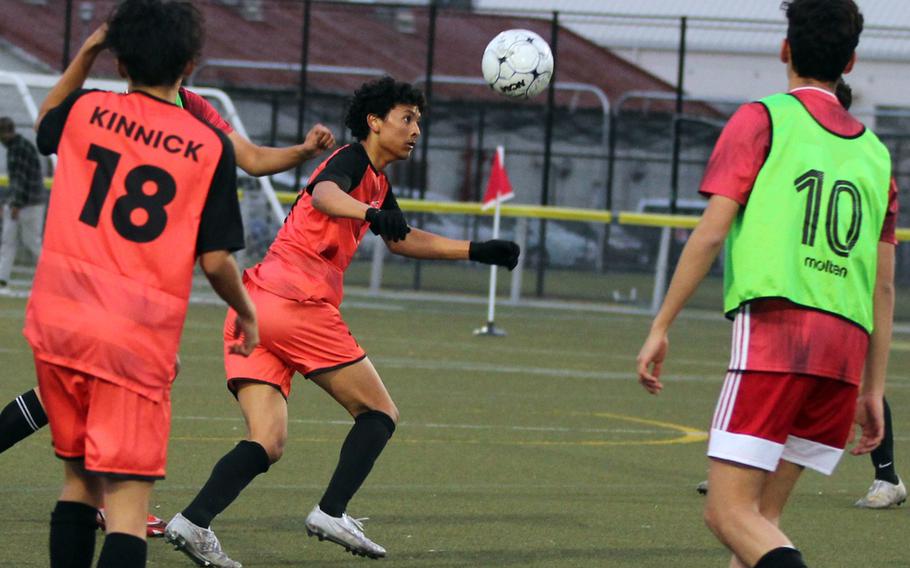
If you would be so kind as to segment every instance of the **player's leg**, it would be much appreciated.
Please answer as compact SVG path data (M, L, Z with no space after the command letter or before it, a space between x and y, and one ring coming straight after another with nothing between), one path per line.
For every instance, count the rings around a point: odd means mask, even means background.
M759 503L760 512L769 522L779 527L780 518L783 510L804 468L785 460L780 460L777 471L767 474ZM734 555L730 560L729 568L749 568Z
M221 458L214 467L208 480L194 499L181 513L188 520L199 527L208 528L214 518L228 507L255 477L268 470L269 466L279 460L282 455L287 436L287 404L280 390L269 384L249 381L236 381L237 395L248 429L248 436Z
M51 436L55 454L64 460L64 480L63 489L51 514L49 543L52 568L88 568L91 564L95 547L96 513L102 497L99 479L86 474L84 467L86 443L86 424L88 404L91 397L91 387L90 380L68 369L46 363L36 358L35 365L37 378L50 419Z
M248 430L248 437L237 444L215 464L208 479L191 503L169 522L165 530L165 539L200 565L228 568L239 568L240 564L227 556L214 532L210 528L212 521L232 503L255 477L269 469L270 464L280 459L287 436L287 404L282 391L272 385L253 381L235 380L232 384L236 391Z
M309 377L327 392L353 416L355 421L342 446L337 466L323 497L307 518L306 524L309 532L340 544L353 553L376 557L385 556L385 549L366 538L359 523L346 515L347 505L364 481L395 430L398 419L398 410L369 359L365 358L348 366Z
M37 387L21 394L5 406L0 412L0 454L20 441L43 427L49 422L42 404Z
M0 290L7 290L10 278L18 244L17 236L18 228L18 221L12 219L10 207L8 204L3 206L2 212L3 216L2 231L0 231Z
M248 427L248 435L228 452L215 464L206 483L187 507L171 519L165 530L165 539L199 564L228 568L241 566L225 554L216 535L210 528L212 520L229 506L255 477L267 471L270 465L281 457L287 434L287 397L293 370L267 348L267 339L273 336L270 315L272 307L263 304L253 291L254 285L247 283L260 317L260 336L263 340L248 357L231 354L227 347L233 340L236 315L232 310L228 310L223 330L225 345L225 369L229 387L236 395Z
M25 207L20 210L20 232L22 241L37 263L40 256L42 241L42 229L44 218L45 206L41 205L34 205Z
M705 521L718 538L735 554L729 565L736 568L747 566L799 567L805 565L788 538L777 526L776 520L792 485L782 481L793 482L786 467L779 479L774 476L785 450L789 434L812 385L790 374L747 372L728 372L715 412L709 443L709 490L705 508Z
M897 474L894 465L893 427L890 406L885 398L884 403L885 431L884 437L880 446L871 452L871 458L875 473L875 478L866 495L855 503L856 507L880 509L902 504L907 498L907 489Z
M754 566L767 554L780 548L793 548L792 544L774 523L762 515L761 508L763 492L769 472L764 470L721 460L711 459L708 478L710 487L705 506L705 522L719 540L729 548L745 566Z
M64 487L51 515L49 542L50 550L50 567L55 568L90 568L95 548L96 518L97 508L100 504L102 497L100 479L85 474L81 461L65 461L64 466Z
M103 497L106 514L106 535L98 563L98 568L139 568L145 566L147 553L146 526L149 499L154 482L142 480L116 480L105 477L102 481Z

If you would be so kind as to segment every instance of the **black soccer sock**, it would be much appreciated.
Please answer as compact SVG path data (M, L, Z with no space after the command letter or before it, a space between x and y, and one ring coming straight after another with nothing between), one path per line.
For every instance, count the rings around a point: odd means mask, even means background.
M133 535L115 532L107 534L98 561L97 568L142 568L146 566L147 550L147 542L143 539Z
M90 568L94 554L97 510L93 507L83 503L67 501L58 501L51 515L50 530L50 568Z
M395 430L395 423L388 415L380 411L369 411L356 416L354 425L345 440L341 449L339 462L326 491L319 504L320 510L333 517L340 517L345 511L348 503L371 471L373 465Z
M258 475L267 471L270 465L268 454L261 444L253 441L243 440L217 462L208 480L189 506L182 511L183 516L196 525L205 528L209 527L213 519L231 504L245 487Z
M800 552L794 548L786 547L779 547L767 553L755 564L754 568L808 568L806 563L803 560Z
M900 483L894 467L893 437L892 418L889 404L884 398L884 414L885 428L883 440L879 446L871 452L871 458L875 471L875 479L886 481L893 484Z
M11 401L0 413L0 454L47 424L48 420L44 410L34 390L29 390Z

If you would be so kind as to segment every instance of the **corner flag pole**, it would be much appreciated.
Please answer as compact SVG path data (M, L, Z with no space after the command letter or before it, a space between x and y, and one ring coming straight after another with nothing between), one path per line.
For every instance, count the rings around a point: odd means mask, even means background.
M498 146L494 158L487 190L484 196L482 209L488 209L490 205L495 205L494 214L493 232L492 239L498 239L500 230L501 202L515 197L504 166L504 146ZM495 326L495 305L497 281L497 265L490 265L490 280L488 302L487 324L474 331L474 335L505 336L505 331Z

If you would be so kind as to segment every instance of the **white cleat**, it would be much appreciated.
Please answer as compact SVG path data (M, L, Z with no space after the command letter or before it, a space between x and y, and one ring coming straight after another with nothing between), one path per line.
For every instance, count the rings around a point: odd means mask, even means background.
M903 482L899 479L896 485L883 480L875 480L864 497L855 502L855 506L860 508L881 509L888 508L894 505L900 505L906 501L908 495L907 490Z
M166 526L164 537L166 542L174 545L175 549L184 553L199 566L222 568L242 568L242 564L229 558L223 551L219 541L213 531L197 526L182 515L178 512Z
M309 536L316 536L320 541L327 540L340 545L355 556L363 556L375 559L385 557L386 551L383 547L371 541L364 535L362 521L367 519L355 519L343 513L341 517L333 517L325 513L316 505L305 520L306 531Z

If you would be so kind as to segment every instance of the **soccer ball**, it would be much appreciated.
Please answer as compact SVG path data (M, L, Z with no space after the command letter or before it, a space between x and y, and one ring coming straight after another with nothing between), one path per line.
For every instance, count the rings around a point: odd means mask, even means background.
M519 98L531 98L546 89L552 77L554 64L550 47L539 35L531 31L522 29L513 29L502 32L492 39L485 49L482 59L482 70L484 78L493 90L510 97Z

